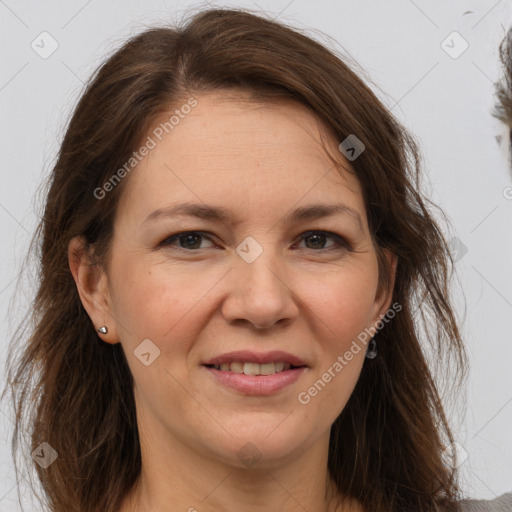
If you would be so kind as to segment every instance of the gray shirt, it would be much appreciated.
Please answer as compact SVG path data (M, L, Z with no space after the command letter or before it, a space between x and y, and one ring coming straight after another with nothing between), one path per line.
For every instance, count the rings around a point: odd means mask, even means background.
M486 500L467 500L461 501L462 509L465 512L512 512L512 493L507 493L493 500L488 501Z

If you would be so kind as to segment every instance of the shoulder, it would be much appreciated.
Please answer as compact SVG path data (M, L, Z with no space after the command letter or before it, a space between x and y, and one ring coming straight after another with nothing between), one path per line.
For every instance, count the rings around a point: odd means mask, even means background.
M512 512L512 493L507 493L495 499L491 500L464 500L460 502L461 510L465 512Z

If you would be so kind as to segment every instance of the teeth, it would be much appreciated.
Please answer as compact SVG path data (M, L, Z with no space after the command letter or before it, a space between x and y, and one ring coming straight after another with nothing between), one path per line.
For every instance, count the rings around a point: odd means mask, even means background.
M231 363L230 368L231 371L235 373L244 373L244 364L239 362L233 362L235 363Z
M260 365L256 363L244 363L243 366L243 371L245 375L259 375L260 373Z
M234 362L230 363L223 363L219 365L214 365L214 369L248 375L271 375L288 370L292 367L289 363L280 362L259 364L257 363L251 363Z
M282 362L279 362L275 363L275 371L278 372L283 371L285 365L286 364Z
M255 366L259 366L261 376L262 375L271 375L275 373L276 372L275 363L268 363L264 364L258 365Z

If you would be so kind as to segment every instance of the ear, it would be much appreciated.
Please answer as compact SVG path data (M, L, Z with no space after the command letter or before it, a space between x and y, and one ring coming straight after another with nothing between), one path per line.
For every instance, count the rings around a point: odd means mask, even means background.
M75 281L82 304L90 317L96 331L102 326L106 326L109 331L105 334L97 333L102 340L108 343L114 344L119 342L113 312L111 297L108 284L108 278L103 268L94 261L93 249L87 247L84 237L75 237L68 243L68 259L71 272Z
M381 249L380 250L385 258L389 274L389 278L387 283L379 282L378 290L375 298L372 316L372 323L373 325L381 319L389 309L391 304L395 281L398 258L396 254L387 249Z

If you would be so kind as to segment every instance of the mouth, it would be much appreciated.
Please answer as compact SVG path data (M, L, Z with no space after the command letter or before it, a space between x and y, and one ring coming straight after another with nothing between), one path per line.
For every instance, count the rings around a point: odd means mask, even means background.
M303 360L287 352L277 351L262 353L247 351L239 351L227 354L205 361L202 365L214 379L213 381L244 395L269 395L274 394L296 382L309 367Z
M294 370L305 367L305 365L295 366L287 362L282 361L259 364L259 363L235 361L230 363L212 364L208 364L203 366L219 371L230 372L237 374L242 374L254 376L265 376L272 375L290 370Z

